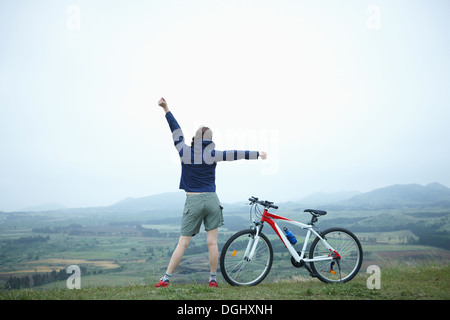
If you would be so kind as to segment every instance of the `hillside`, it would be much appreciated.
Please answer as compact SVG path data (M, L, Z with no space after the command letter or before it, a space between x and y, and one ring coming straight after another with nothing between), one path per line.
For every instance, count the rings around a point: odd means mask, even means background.
M338 203L339 206L344 207L357 207L367 209L389 209L411 207L450 207L450 189L436 182L423 186L418 184L394 185L378 189L365 193L360 194Z
M50 211L61 210L66 208L65 206L58 203L44 203L46 204L36 205L38 206L27 207L20 210L20 211L29 212L35 212Z
M311 204L316 205L321 205L332 204L347 200L357 195L362 194L357 191L340 191L338 192L334 192L330 193L320 192L314 193L303 198L299 202L307 205Z
M112 205L106 209L117 211L135 211L160 210L171 210L176 209L183 208L185 199L186 197L185 193L180 191L181 192L175 192L163 193L149 196L145 197L135 198L127 198Z
M450 208L450 188L436 182L424 186L417 184L397 185L393 185L377 189L364 193L360 193L356 191L345 191L330 193L315 193L296 201L283 202L277 202L277 199L267 199L276 203L282 208L303 208L306 206L325 206L329 210L366 209L370 210L404 208L415 208L446 207ZM54 211L83 212L91 211L100 212L125 212L164 211L169 216L178 215L184 204L186 194L182 191L170 192L135 198L130 197L117 202L109 206L88 208L75 208L67 209L60 205L46 205L31 207L20 211L24 212ZM228 212L248 212L248 208L244 205L246 197L241 202L224 204Z
M315 193L297 201L292 201L285 203L278 203L280 208L287 207L303 207L306 205L318 205L337 206L343 209L348 208L381 209L389 209L405 207L450 207L450 189L443 185L435 182L424 186L417 184L397 185L393 185L377 189L364 193L359 193L355 191L346 191L331 193ZM181 191L179 192L164 193L146 197L136 198L128 198L114 204L106 208L107 210L124 211L171 210L178 210L183 207L185 198L185 193ZM226 204L227 209L240 210L240 206L243 211L248 212L247 208L243 205L245 202L245 197L241 203L237 204ZM277 203L276 199L266 199L273 201Z
M167 288L154 288L152 284L134 284L126 286L112 286L90 287L82 284L81 290L69 290L63 286L59 288L54 287L43 290L38 289L6 290L0 290L0 300L142 300L161 300L172 301L177 300L192 306L192 301L212 300L221 301L225 304L229 301L234 304L236 300L266 300L269 304L271 300L425 300L429 299L438 300L446 300L450 299L449 287L450 281L448 264L438 264L434 263L414 266L403 264L393 264L382 269L381 290L371 290L367 288L367 281L369 274L362 270L356 278L346 284L332 285L323 284L316 279L296 276L294 269L292 279L280 283L267 280L255 287L233 287L225 283L220 283L218 288L209 288L205 283L191 284L182 284L174 282ZM284 309L279 308L273 311L280 316ZM175 307L170 312L175 314Z

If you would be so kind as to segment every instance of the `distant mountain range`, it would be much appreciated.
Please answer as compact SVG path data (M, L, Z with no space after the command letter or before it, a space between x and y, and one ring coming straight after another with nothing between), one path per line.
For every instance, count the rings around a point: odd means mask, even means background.
M285 203L286 206L327 205L327 207L344 208L348 207L353 208L378 209L406 207L439 207L446 206L450 207L450 189L443 185L435 182L424 186L417 184L393 185L371 191L364 193L360 193L356 191L346 191L331 193L316 193L297 201ZM107 207L112 210L123 211L166 210L176 210L183 207L185 199L185 193L181 191L179 192L164 193L140 198L128 198ZM242 203L237 204L227 204L227 210L231 206L242 207ZM280 206L284 205L280 202Z
M305 197L298 201L303 204L321 205L328 204L332 204L347 200L357 195L361 194L361 192L355 191L341 191L337 192L330 193L320 192L314 193L306 197Z
M336 204L343 206L358 207L364 207L368 209L398 208L403 207L450 207L450 189L441 184L435 182L424 186L418 184L394 185L374 190L369 192L356 195L346 200L342 201Z
M66 207L58 203L47 203L39 205L28 207L22 209L19 211L29 212L33 212L52 211L66 209Z
M180 191L178 192L171 192L158 194L144 197L136 198L127 198L112 205L107 208L117 211L142 211L158 209L159 210L169 210L183 208L186 197L186 192Z
M305 206L321 206L325 205L330 209L360 208L361 209L384 209L406 207L450 207L450 188L436 182L424 186L417 184L393 185L371 191L365 193L361 193L354 191L347 191L332 193L316 193L297 201L292 201L284 203L278 203L280 207ZM186 196L183 191L164 193L138 198L126 198L112 205L104 207L92 208L100 211L131 212L151 211L178 212L183 207ZM63 206L56 204L47 204L47 205L32 207L21 211L38 211L65 210ZM242 209L242 203L237 204L227 204L227 209L234 208L238 210Z

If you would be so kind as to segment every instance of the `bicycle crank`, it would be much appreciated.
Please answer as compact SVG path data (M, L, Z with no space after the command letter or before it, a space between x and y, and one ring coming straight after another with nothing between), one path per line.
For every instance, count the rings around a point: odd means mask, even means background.
M312 278L317 277L317 274L312 271L308 264L303 261L305 260L300 260L298 263L292 256L291 258L291 262L293 266L297 268L304 267L306 268ZM300 255L301 255L301 252L299 251L296 252Z
M299 268L305 266L305 262L302 260L301 259L298 263L294 258L295 257L291 257L291 262L294 267ZM301 252L299 251L296 252L300 255L301 255Z

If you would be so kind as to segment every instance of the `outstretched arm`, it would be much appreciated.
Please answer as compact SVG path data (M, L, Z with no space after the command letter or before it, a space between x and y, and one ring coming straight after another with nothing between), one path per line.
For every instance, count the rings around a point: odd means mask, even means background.
M258 151L238 150L232 150L220 151L214 150L214 156L217 162L218 161L233 161L242 159L253 160L260 158L264 160L268 157L267 156L266 152L262 151Z

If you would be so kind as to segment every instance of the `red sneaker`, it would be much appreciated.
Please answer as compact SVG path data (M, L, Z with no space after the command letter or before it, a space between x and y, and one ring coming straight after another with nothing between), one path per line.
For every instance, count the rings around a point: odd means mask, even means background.
M218 287L218 283L214 280L213 280L209 282L209 287Z
M169 285L169 281L164 281L160 280L155 286L156 288L161 287L168 287Z

